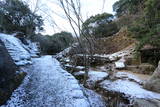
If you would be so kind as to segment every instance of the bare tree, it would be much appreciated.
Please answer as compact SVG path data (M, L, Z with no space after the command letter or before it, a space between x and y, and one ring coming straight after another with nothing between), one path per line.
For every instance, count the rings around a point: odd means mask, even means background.
M88 62L92 60L93 52L93 46L94 40L92 36L88 34L89 35L84 34L82 31L82 27L81 27L83 23L83 19L81 13L81 1L79 0L59 0L61 8L63 9L68 20L72 28L77 39L79 45L82 50L83 48L84 52L83 56L85 68L84 84L85 84L88 76L88 67L90 66L90 62ZM87 46L90 46L86 49L83 43L83 40L86 40L89 45ZM83 39L80 38L80 34L81 36ZM88 56L90 55L91 57Z

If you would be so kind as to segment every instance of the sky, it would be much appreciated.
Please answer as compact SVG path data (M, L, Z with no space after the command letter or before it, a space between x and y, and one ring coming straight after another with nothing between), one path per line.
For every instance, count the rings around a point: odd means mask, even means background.
M73 31L66 17L65 16L64 12L60 6L59 7L58 0L38 0L38 7L39 7L36 12L43 17L45 25L44 26L44 31L41 33L46 34L47 34L51 35L55 33L63 31L67 31L73 33ZM104 1L103 3L104 0L80 0L81 2L81 11L83 19L84 20L85 20L91 16L105 12L114 14L113 9L112 11L112 6L117 0L105 0L105 5L104 3L103 5ZM29 2L30 7L33 11L35 10L36 0L27 0L28 4Z

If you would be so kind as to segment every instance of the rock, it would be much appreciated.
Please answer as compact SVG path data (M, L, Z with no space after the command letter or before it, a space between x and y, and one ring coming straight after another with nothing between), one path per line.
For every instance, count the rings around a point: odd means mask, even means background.
M160 61L159 64L155 71L149 80L144 84L144 88L146 88L146 89L154 91L160 93Z
M88 62L91 66L97 65L95 66L100 65L102 65L106 63L111 62L109 58L107 57L103 57L99 55L95 55L91 56L92 55L87 55L86 58L89 59ZM84 62L85 58L83 55L84 54L76 54L78 55L74 55L74 57L72 59L73 62L76 62L76 65L80 66L84 66L85 64L85 60Z
M152 64L147 63L143 63L139 65L139 73L146 74L150 74L150 75L154 72L155 68Z
M117 61L119 62L115 62L115 68L117 69L121 69L125 68L125 66L124 62Z
M151 99L147 99L149 100L145 99L135 99L133 102L133 107L160 107L160 101L159 100Z
M132 81L126 78L127 79L123 78L125 79L111 80L106 80L100 83L100 89L103 90L104 94L112 100L108 100L109 104L110 102L114 103L116 102L111 99L117 99L118 105L115 106L115 104L113 107L160 107L159 105L160 103L160 94L158 93L157 93L143 89L142 86L135 81ZM126 105L122 106L121 106L121 102L123 105L123 103Z
M126 69L136 73L145 74L147 74L152 75L155 69L155 67L151 64L145 63L143 63L139 65L127 65Z
M81 71L77 72L75 72L72 74L76 77L75 78L81 81L84 79L85 71Z
M101 72L93 71L89 71L88 74L87 85L86 83L87 87L92 88L96 87L97 84L98 86L98 82L100 82L104 80L104 79L108 77L108 73L106 72Z
M72 72L77 72L85 70L85 67L81 66L76 66L67 64L65 65L64 65L66 70Z
M10 56L2 41L0 39L0 105L5 103L6 101L7 100L8 100L13 90L18 86L21 81L22 81L23 77L21 79L19 73L17 72L18 68L15 64L14 62Z
M131 80L129 81L135 82L139 84L143 84L143 80L139 79L137 76L132 74L128 72L117 72L114 74L114 78L117 80L118 79L126 80L124 79L129 80Z
M125 59L123 58L122 57L119 61L115 62L115 68L118 69L125 69L126 67L125 63Z

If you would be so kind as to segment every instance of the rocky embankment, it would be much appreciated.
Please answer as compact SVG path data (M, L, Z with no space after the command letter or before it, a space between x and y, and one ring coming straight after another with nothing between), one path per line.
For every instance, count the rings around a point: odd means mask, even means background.
M132 45L118 52L112 54L104 55L93 55L92 57L92 61L89 61L91 66L89 67L88 72L88 78L86 83L85 86L86 87L95 91L104 97L106 101L110 107L159 107L160 105L160 93L158 93L159 89L158 80L159 82L159 66L155 72L154 71L154 67L152 65L148 64L142 64L136 60L135 60L133 56L132 57L134 50L134 45ZM67 57L58 58L63 62L61 63L65 66L63 67L68 70L82 83L84 78L85 72L83 60L83 55L79 54L78 55L74 55L74 59L71 58L66 55L63 55ZM153 73L154 72L154 73L152 77L151 74ZM74 62L75 60L76 58L76 62ZM144 86L145 88L142 87ZM151 89L149 90L146 89Z
M15 82L17 82L16 78L18 75L17 76L16 71L18 71L18 67L17 67L8 53L7 49L5 48L4 44L0 39L0 104L6 103L5 102L9 97L11 94L11 93L16 87L18 83Z

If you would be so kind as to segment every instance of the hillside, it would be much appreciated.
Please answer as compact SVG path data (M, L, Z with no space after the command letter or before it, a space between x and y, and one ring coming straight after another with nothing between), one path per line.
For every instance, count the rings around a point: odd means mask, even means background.
M97 43L100 48L101 46L101 50L97 51L97 54L109 54L117 52L137 42L132 38L131 37L131 36L127 30L123 29L120 30L120 31L112 36L104 38L97 39Z

